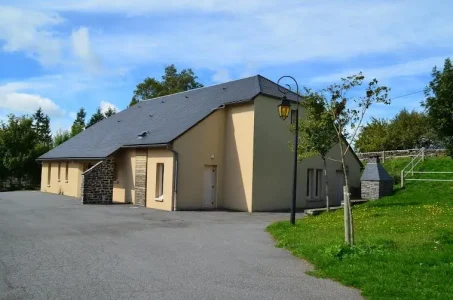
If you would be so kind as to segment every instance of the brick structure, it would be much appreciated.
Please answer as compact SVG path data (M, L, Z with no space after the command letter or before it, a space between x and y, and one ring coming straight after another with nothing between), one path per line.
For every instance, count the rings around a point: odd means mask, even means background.
M136 153L136 157L135 162L136 162L135 171L135 205L146 206L146 198L147 164L147 149L138 149Z
M82 176L81 192L82 204L111 204L113 196L114 167L115 162L113 157L110 157L105 160L98 163L83 173Z
M374 200L379 199L385 196L392 194L393 190L393 179L384 168L380 163L379 157L378 156L371 158L367 164L361 178L361 199Z

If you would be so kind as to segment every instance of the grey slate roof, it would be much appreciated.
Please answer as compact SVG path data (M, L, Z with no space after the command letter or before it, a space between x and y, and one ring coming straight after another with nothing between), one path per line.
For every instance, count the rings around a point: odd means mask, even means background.
M365 167L364 171L361 177L361 181L393 181L393 179L388 173L383 166L379 163L368 163Z
M219 107L230 104L250 101L259 94L264 94L274 97L281 97L282 93L278 89L277 84L259 75L208 87L200 88L144 101L97 123L76 136L38 158L38 160L55 159L75 159L92 158L100 159L108 156L123 146L141 145L164 145L171 142ZM290 92L287 96L291 100L296 100L296 94ZM147 132L146 136L142 138L137 137L141 132Z

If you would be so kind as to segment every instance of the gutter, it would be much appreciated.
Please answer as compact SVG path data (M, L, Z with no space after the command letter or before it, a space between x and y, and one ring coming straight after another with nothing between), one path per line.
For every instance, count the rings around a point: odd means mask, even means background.
M177 203L178 183L179 163L179 153L172 148L172 144L167 144L167 149L173 153L174 162L173 169L173 186L172 207L172 211L176 211L177 209Z

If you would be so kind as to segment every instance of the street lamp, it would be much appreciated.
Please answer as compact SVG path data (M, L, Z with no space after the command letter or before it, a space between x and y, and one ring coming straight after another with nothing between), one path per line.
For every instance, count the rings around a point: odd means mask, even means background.
M286 96L290 91L290 89L283 89L280 85L280 81L285 78L291 79L295 82L296 86L296 104L297 106L295 112L295 126L294 155L293 178L292 197L291 206L290 223L295 226L296 204L296 200L297 178L297 161L298 155L297 151L298 147L298 138L299 116L299 90L297 81L291 76L282 76L278 81L278 89L283 95L281 104L278 107L278 112L281 119L285 120L288 116L291 110L291 104Z

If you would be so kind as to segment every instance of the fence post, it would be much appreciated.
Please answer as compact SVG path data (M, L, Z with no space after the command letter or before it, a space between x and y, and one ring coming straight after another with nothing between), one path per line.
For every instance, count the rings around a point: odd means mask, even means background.
M423 148L422 151L422 161L426 160L425 159L425 148Z
M411 173L412 177L413 175L414 163L414 159L410 162L412 162Z
M400 184L401 188L404 188L404 171L401 171L401 179L399 180L401 180Z
M385 151L382 151L382 163L385 163Z

